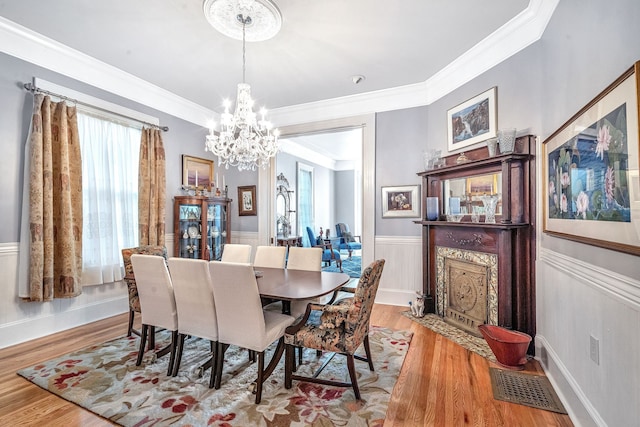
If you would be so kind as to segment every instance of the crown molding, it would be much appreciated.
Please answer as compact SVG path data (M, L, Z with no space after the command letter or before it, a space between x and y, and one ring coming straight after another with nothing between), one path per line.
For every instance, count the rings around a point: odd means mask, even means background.
M168 114L205 127L212 119L217 120L218 114L210 110L137 77L76 50L0 16L0 51L20 59L72 78L79 81L150 107Z
M424 82L394 88L280 108L270 110L271 121L279 126L318 120L328 120L341 117L429 105L485 72L540 39L560 0L530 0L528 7L444 68Z
M272 122L280 126L333 119L420 106L429 105L540 39L557 5L560 0L530 0L528 7L500 28L424 82L377 91L269 110ZM213 120L219 120L219 114L139 78L51 39L0 16L0 51L29 62L198 125L205 127Z

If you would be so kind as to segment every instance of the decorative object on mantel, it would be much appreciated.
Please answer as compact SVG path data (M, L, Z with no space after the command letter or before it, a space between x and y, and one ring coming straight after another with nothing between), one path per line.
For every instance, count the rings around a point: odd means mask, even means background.
M441 150L431 149L423 152L423 156L424 166L425 170L430 170L436 167L440 167L441 161L440 163L441 155Z
M490 157L495 157L497 153L497 138L491 138L487 140L487 145L488 153Z
M433 221L438 220L439 214L439 201L438 197L426 197L426 220Z
M485 214L485 223L495 223L496 208L499 199L497 195L485 195L481 197L484 208Z
M463 152L457 157L456 162L456 164L460 164L467 163L469 160L466 156L464 152Z
M458 105L447 111L448 145L448 150L452 152L496 136L497 123L496 100L497 88L494 87Z
M206 149L218 157L218 165L233 166L241 170L254 170L258 167L266 167L279 150L278 138L279 130L272 130L272 124L266 120L266 109L261 109L261 119L256 121L256 115L253 111L253 100L250 93L250 85L245 82L246 74L246 41L260 41L269 39L277 34L282 24L282 17L276 5L271 0L245 0L236 2L231 0L205 0L203 8L206 18L215 29L232 38L242 40L243 53L242 82L237 87L236 107L233 115L229 112L230 102L225 100L225 112L221 114L221 124L219 134L215 134L213 124L206 138Z
M515 128L510 128L508 129L501 129L498 131L497 142L499 146L500 152L502 154L514 153L515 144L516 130Z

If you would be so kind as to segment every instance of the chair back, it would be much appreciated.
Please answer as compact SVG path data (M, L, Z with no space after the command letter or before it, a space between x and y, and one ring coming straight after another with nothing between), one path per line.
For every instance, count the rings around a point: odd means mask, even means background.
M287 247L283 246L257 246L253 264L254 267L271 268L285 268Z
M224 262L247 263L251 263L251 245L241 244L225 244L223 250L221 261Z
M200 259L170 258L168 262L170 274L172 280L178 317L178 331L183 334L196 336L214 341L218 341L218 324L208 261Z
M385 263L385 259L380 259L372 262L369 266L364 269L360 278L349 310L349 314L346 322L345 329L348 333L352 333L356 342L360 342L369 331L369 321L374 304L379 284L380 279Z
M287 269L298 270L321 271L322 258L323 254L323 249L318 247L313 248L303 247L289 247L289 252L287 264Z
M152 255L132 254L131 260L136 279L136 283L140 300L142 323L145 325L151 325L165 328L172 331L176 331L178 327L177 312L175 298L171 279L164 258Z
M311 247L315 246L317 243L316 237L311 227L307 226L306 229L306 230L310 244Z
M341 239L341 243L344 243L344 238L343 233L349 231L349 226L344 223L337 223L335 227L336 229L336 237L342 238Z
M253 267L249 264L232 263L211 261L209 265L213 286L213 292L216 305L220 342L258 351L262 351L257 344L261 344L264 340L265 332L265 321L258 287Z
M128 287L129 301L129 306L131 311L140 312L140 308L139 299L133 267L131 263L131 254L143 254L161 256L166 259L167 257L167 252L166 247L154 245L144 245L138 247L126 248L121 250L124 268L124 280Z

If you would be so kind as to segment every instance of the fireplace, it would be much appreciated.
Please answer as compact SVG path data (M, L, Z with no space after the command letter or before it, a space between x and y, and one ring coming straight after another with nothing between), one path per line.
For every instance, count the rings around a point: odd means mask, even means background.
M436 302L437 312L448 323L477 336L481 336L477 326L484 323L496 325L498 320L498 312L497 308L498 296L497 278L498 274L498 260L495 254L438 246L436 250Z
M517 137L517 149L511 153L489 156L486 147L465 151L464 162L457 153L444 157L444 166L417 173L422 177L422 210L426 212L426 197L437 197L440 207L438 218L415 220L422 227L423 289L425 296L425 311L439 315L447 322L467 332L478 335L477 326L483 323L520 331L535 337L535 211L536 191L535 166L536 138L532 135ZM499 196L501 209L494 222L486 222L480 198L488 192ZM456 223L445 213L459 203L462 216Z

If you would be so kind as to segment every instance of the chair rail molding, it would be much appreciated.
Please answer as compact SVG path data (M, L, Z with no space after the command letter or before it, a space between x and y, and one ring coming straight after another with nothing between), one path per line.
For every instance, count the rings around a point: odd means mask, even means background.
M545 248L541 248L538 261L560 271L585 285L589 286L596 290L603 292L622 303L631 307L636 310L640 310L640 281L630 278L571 257Z

